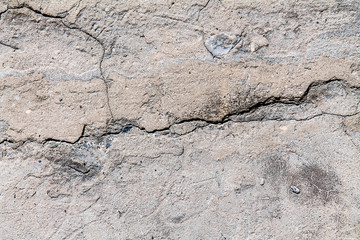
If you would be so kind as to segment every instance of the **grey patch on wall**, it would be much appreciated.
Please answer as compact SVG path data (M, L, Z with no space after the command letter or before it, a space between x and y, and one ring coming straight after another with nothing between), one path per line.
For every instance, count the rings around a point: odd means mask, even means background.
M264 155L263 173L265 180L270 182L270 184L278 194L285 189L290 194L292 193L290 187L291 186L295 186L300 189L299 200L305 202L320 203L325 204L333 201L337 202L339 195L338 187L342 184L335 171L318 163L303 161L300 166L294 170L290 165L286 152L282 152L279 149L278 153L274 152L271 152ZM298 199L292 198L294 200Z
M91 145L86 143L81 143L74 145L63 143L59 144L56 148L48 148L44 155L45 159L52 163L53 171L61 175L69 181L74 178L80 178L83 180L88 180L99 174L102 168L101 164L98 162L91 152L94 150L99 150L100 144Z
M206 39L205 42L205 46L210 53L215 57L227 55L236 45L240 42L241 38L240 36L230 36L226 34L216 34L218 35L213 35Z
M334 171L330 169L325 170L324 167L316 164L309 164L303 166L297 173L293 175L293 182L297 182L301 183L305 191L304 194L311 199L316 199L322 202L322 203L326 203L332 201L337 201L339 196L339 192L337 188L341 183L338 177Z
M4 121L0 121L0 134L1 134L7 131L9 125L5 122Z
M285 157L281 153L277 153L273 152L274 153L269 153L265 154L264 159L264 175L266 179L268 179L276 185L282 182L288 178L289 174L289 170L288 163L285 159Z

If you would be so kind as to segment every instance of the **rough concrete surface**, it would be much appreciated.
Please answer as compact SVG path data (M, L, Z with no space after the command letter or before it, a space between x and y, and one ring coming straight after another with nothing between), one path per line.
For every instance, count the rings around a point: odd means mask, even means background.
M299 0L195 0L123 1L101 0L0 0L0 239L252 239L360 239L360 2L356 0L303 1Z

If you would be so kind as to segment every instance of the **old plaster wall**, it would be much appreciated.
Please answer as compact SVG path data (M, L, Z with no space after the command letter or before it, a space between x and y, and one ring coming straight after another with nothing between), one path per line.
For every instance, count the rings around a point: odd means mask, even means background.
M260 239L360 239L360 5L360 1L242 0L175 0L141 1L81 0L54 1L30 0L0 0L0 239Z

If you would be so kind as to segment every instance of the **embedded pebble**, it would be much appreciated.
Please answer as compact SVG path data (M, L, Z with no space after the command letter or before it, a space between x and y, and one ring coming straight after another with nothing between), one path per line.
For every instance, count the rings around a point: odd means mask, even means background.
M205 45L209 52L214 56L222 56L227 54L238 44L241 39L239 36L230 35L224 34L220 34L216 35L213 35L206 39L205 41Z
M296 194L299 194L300 192L300 188L299 190L296 186L292 186L290 187L292 191L293 192Z

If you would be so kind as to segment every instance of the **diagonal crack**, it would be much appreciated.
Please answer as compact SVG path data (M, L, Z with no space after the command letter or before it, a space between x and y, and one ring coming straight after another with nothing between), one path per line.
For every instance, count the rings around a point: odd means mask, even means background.
M11 44L7 44L5 43L0 41L0 45L2 45L13 49L14 51L19 50L19 48L15 46L9 45Z
M201 13L206 7L207 7L211 0L208 0L204 6L199 10L199 17Z

